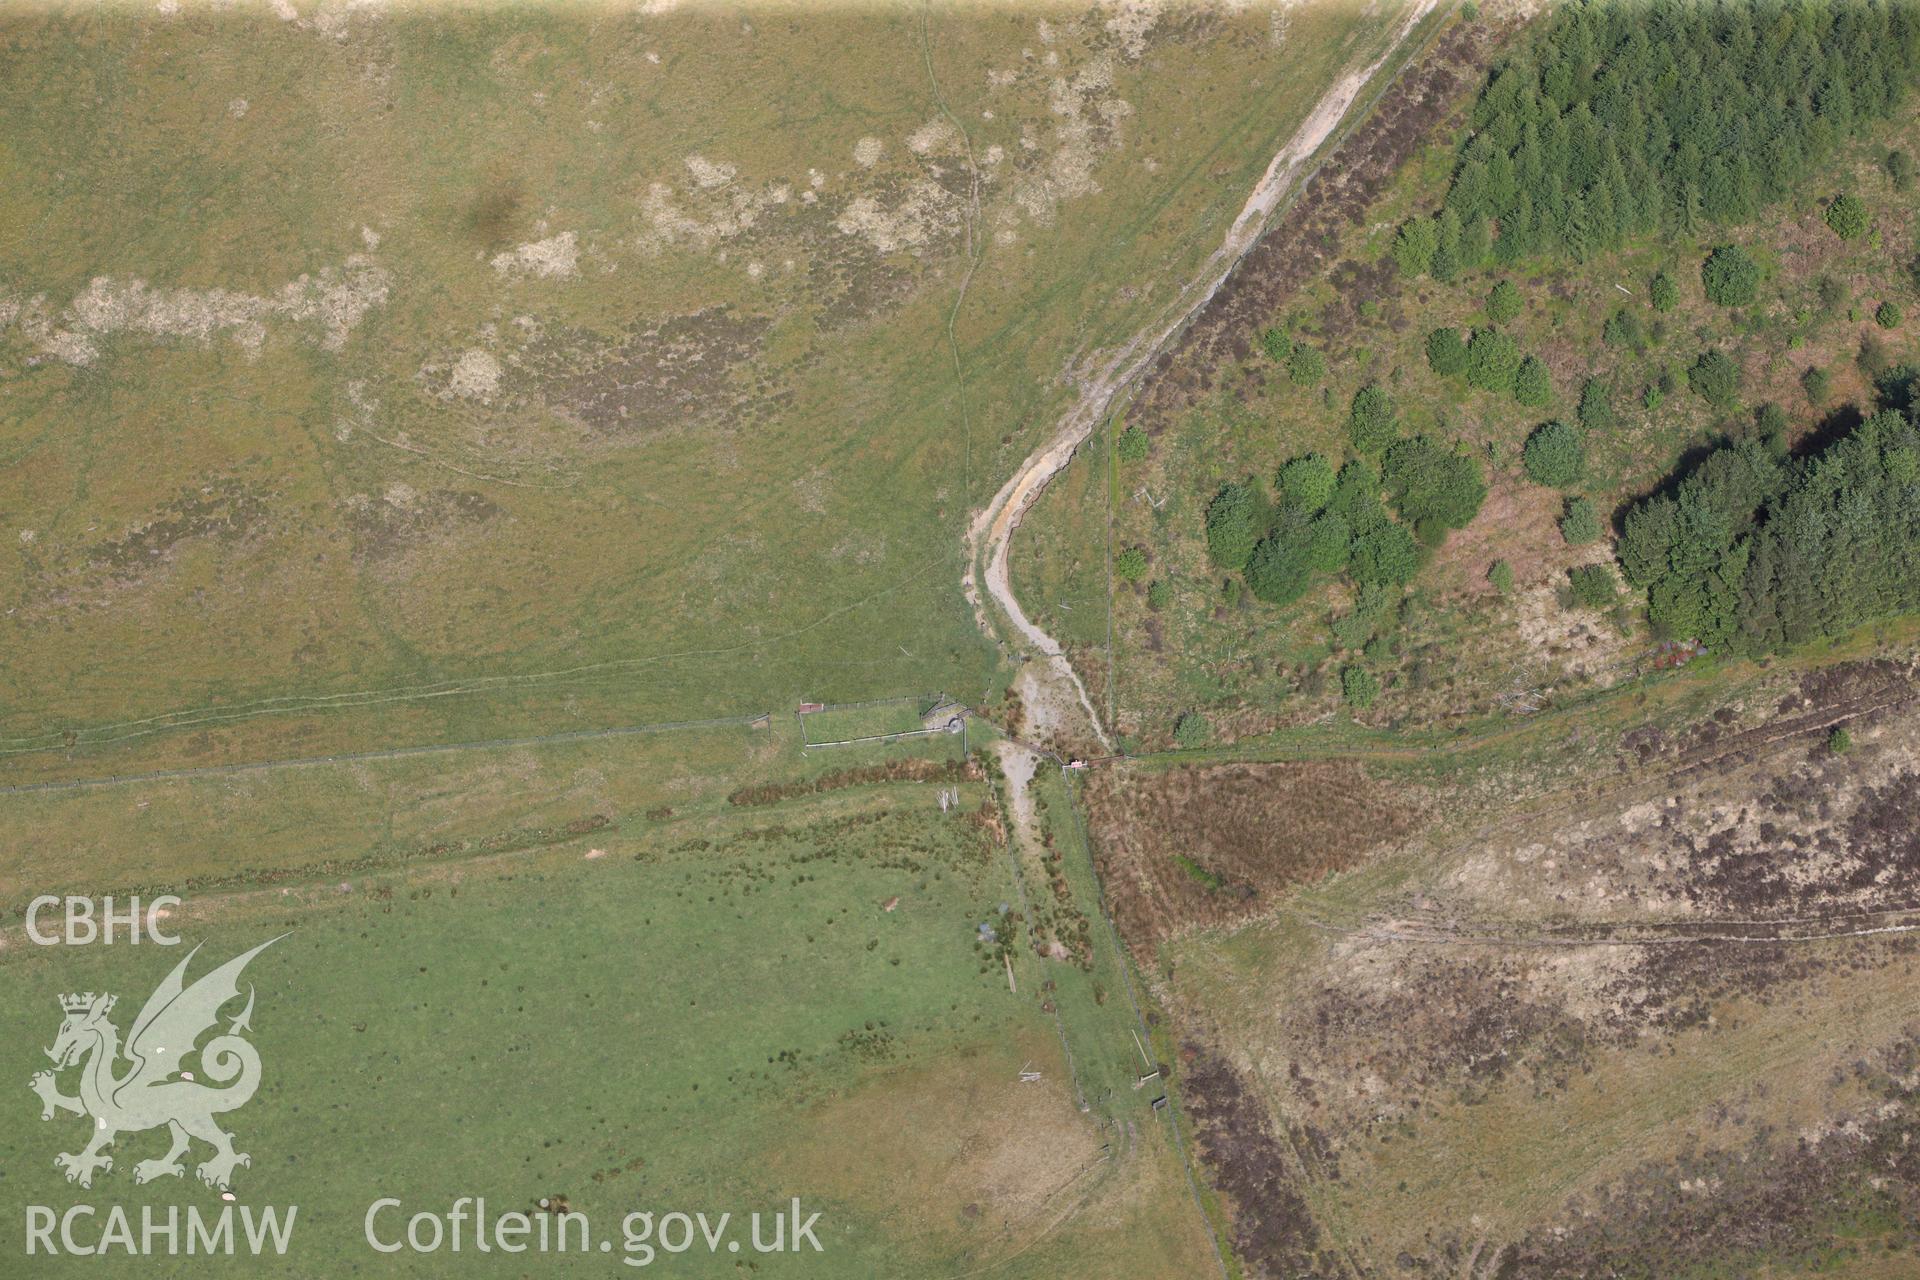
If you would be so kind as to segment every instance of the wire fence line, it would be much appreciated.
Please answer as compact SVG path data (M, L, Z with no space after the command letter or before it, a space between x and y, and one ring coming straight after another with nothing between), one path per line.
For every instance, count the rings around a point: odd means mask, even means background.
M939 727L864 736L837 740L803 741L803 748L822 748L877 743L889 743L928 737L960 734L963 729L943 726Z
M915 704L921 708L921 715L941 706L953 704L954 700L942 691L930 693L906 694L859 701L835 703L806 703L796 714L801 716L823 714L832 712L859 710L886 706Z
M1122 943L1110 913L1104 881L1095 858L1089 827L1082 812L1074 783L1063 777L1067 807L1084 852L1095 890L1095 909L1102 922L1122 976L1138 1035L1144 1044L1151 1041L1151 1028L1135 989L1131 956ZM1183 1131L1183 1111L1179 1091L1169 1080L1165 1093L1168 1103L1167 1123L1189 1184L1190 1193L1208 1234L1223 1280L1232 1274L1227 1262L1228 1246L1223 1243L1214 1219L1208 1212L1194 1165L1194 1156L1189 1152Z
M842 703L802 703L795 713L804 748L890 742L962 731L955 724L963 725L966 713L962 705L941 691ZM914 727L883 728L877 732L853 732L841 737L815 739L808 721L813 718L897 708L904 714L910 707ZM953 714L939 725L928 725L924 721L943 709L951 709ZM840 726L843 733L849 726Z
M377 750L129 773L95 777L0 786L0 796L80 790L154 781L185 780L294 768L388 760L469 751L526 747L637 736L687 730L750 726L772 718L768 712L737 716L563 732L555 734L420 745Z
M75 730L56 730L0 740L0 756L35 754L64 748L102 746L155 733L288 714L360 709L399 703L564 686L570 683L608 679L625 672L682 660L726 657L764 650L792 640L919 580L949 560L944 554L928 560L898 580L857 599L828 610L807 623L779 634L728 646L691 649L592 662L550 670L499 674L325 694L278 695L230 705L210 705L176 710L125 721L91 725ZM827 660L811 659L818 666Z

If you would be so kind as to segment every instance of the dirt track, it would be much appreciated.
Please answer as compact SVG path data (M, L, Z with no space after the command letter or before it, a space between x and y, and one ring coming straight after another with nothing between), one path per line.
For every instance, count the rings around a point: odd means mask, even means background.
M1783 920L1626 921L1524 931L1395 919L1355 926L1337 925L1294 910L1288 913L1315 930L1380 942L1516 948L1693 946L1705 943L1763 945L1821 942L1920 932L1920 908L1906 907L1885 910Z
M1047 443L1028 458L970 524L967 534L968 559L962 585L981 627L990 637L1001 638L990 609L981 597L975 574L984 573L987 594L1010 623L1013 643L1034 648L1045 660L1047 671L1067 702L1078 701L1093 737L1109 751L1111 742L1083 684L1058 643L1025 615L1011 587L1008 566L1011 537L1029 508L1107 414L1121 392L1145 372L1194 317L1200 314L1260 239L1274 213L1312 172L1311 162L1368 85L1395 56L1438 0L1418 0L1402 19L1389 49L1376 61L1339 79L1268 165L1224 239L1162 317L1115 350L1082 380L1080 394Z

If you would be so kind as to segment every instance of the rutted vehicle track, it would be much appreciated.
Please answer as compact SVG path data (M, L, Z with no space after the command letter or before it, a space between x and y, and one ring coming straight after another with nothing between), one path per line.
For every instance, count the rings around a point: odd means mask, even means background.
M1080 393L1047 441L1027 459L968 525L962 586L983 634L1011 650L1036 652L1043 661L1026 667L1027 697L1048 693L1055 740L1092 740L1109 755L1115 748L1089 694L1061 645L1025 614L1010 583L1009 554L1012 536L1027 511L1107 417L1119 399L1205 311L1238 266L1261 241L1281 207L1318 169L1316 157L1382 70L1394 62L1439 0L1415 0L1379 59L1337 81L1267 166L1221 243L1178 295L1167 313L1103 358L1081 381ZM1024 825L1019 815L1032 809L1030 763L1047 750L1010 740L1000 745L1017 840ZM1177 1118L1170 1127L1200 1215L1205 1220L1223 1278L1230 1271L1220 1237L1206 1210L1192 1158ZM1087 906L1099 917L1125 971L1125 952L1104 900ZM1084 734L1060 720L1084 716ZM1136 1001L1132 1010L1143 1034L1148 1026Z
M1532 929L1485 926L1475 923L1431 922L1413 918L1384 919L1359 925L1339 925L1295 910L1288 913L1314 930L1370 941L1466 946L1528 948L1738 944L1774 946L1791 943L1812 943L1920 932L1920 907L1897 907L1882 910L1776 920L1742 920L1728 919L1621 922L1539 927Z
M1371 64L1345 75L1331 87L1269 164L1219 246L1177 296L1168 313L1110 352L1081 377L1080 393L1047 442L1028 458L969 524L963 587L981 628L991 638L1035 651L1044 659L1048 675L1083 711L1091 737L1111 751L1110 739L1086 689L1058 642L1025 615L1012 589L1009 572L1010 539L1028 510L1107 416L1114 404L1208 305L1242 261L1261 240L1277 210L1314 174L1316 156L1380 72L1402 54L1405 44L1440 0L1417 0L1402 17L1389 48ZM1005 618L1010 634L1003 635L994 617L995 608Z

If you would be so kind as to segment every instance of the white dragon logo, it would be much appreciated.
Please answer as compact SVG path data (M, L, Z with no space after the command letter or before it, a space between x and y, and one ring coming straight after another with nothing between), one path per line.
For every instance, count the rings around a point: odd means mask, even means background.
M29 1085L43 1102L42 1120L61 1110L95 1119L94 1133L83 1151L56 1155L54 1162L70 1182L90 1188L95 1171L112 1172L113 1160L101 1152L121 1134L168 1126L173 1144L164 1157L140 1161L134 1168L135 1183L184 1174L182 1158L194 1137L214 1146L213 1156L196 1168L199 1179L211 1188L227 1190L235 1167L250 1165L250 1156L234 1149L231 1135L217 1126L214 1116L242 1107L254 1094L261 1078L257 1050L239 1034L248 1030L254 995L249 986L246 1007L198 1051L199 1069L214 1085L202 1083L182 1067L202 1034L217 1023L220 1008L239 995L238 980L244 966L277 938L255 947L186 986L182 980L198 946L179 963L147 1000L132 1026L123 1052L117 1027L108 1019L117 997L89 992L60 997L66 1016L53 1046L46 1051L55 1069L34 1074ZM55 1073L82 1064L77 1097L60 1094ZM116 1075L122 1054L133 1066Z

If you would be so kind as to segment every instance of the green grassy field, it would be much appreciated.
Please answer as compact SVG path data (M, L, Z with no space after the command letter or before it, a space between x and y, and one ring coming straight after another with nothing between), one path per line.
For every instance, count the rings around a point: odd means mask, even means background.
M832 707L802 714L799 718L804 739L808 743L838 743L923 731L925 714L948 700L938 694L919 697Z
M1086 952L1069 961L981 944L976 927L1017 897L1021 857L955 738L806 751L807 740L918 728L917 702L795 719L793 706L947 694L972 705L1008 675L960 593L966 521L1056 422L1084 368L1170 310L1279 148L1336 76L1381 54L1401 4L1146 10L885 5L857 8L343 7L15 8L0 22L0 629L0 825L11 853L0 875L7 1069L24 1085L56 1029L61 991L116 990L122 1026L178 953L146 946L51 952L24 941L20 913L38 893L182 893L172 925L212 962L288 930L251 968L265 1089L230 1122L254 1162L234 1180L240 1203L301 1206L291 1254L210 1273L446 1275L440 1261L371 1253L359 1219L376 1196L438 1211L463 1194L515 1211L561 1195L603 1235L630 1209L764 1211L796 1193L824 1214L820 1260L753 1258L757 1275L1189 1277L1212 1272L1219 1211L1140 1074L1174 1047L1099 916L1092 864L1059 772L1037 783L1059 859L1058 920L1085 925ZM38 1123L24 1087L0 1143L8 1204L211 1204L197 1183L130 1183L160 1137L128 1135L92 1191L63 1183L51 1161L84 1137L84 1120ZM57 1259L45 1272L188 1273L159 1261ZM459 1273L521 1275L528 1260L466 1255ZM684 1256L678 1273L741 1275L738 1257ZM542 1258L541 1271L606 1274L611 1258Z
M1339 69L1370 54L1387 25L1354 5L1159 18L1138 32L1093 15L984 8L642 15L573 8L318 12L286 22L264 9L163 14L59 8L10 15L0 168L0 446L12 552L0 569L0 638L12 654L0 693L0 752L17 780L767 712L807 697L842 702L943 687L963 698L987 687L991 660L959 593L961 527L1064 404L1063 367L1134 331L1217 240L1270 155Z
M1072 1195L1163 1175L1163 1151L1103 1162L1104 1129L1076 1112L1056 1036L1033 997L1010 994L999 958L976 948L973 925L1007 895L1006 863L967 815L941 815L930 789L910 788L845 812L809 807L663 832L590 857L583 841L525 856L367 876L292 893L249 891L199 899L178 927L204 948L196 972L267 937L288 933L247 971L259 995L254 1037L267 1068L260 1099L229 1119L254 1161L235 1181L244 1204L301 1205L294 1248L285 1260L233 1274L435 1274L428 1260L376 1258L361 1242L360 1213L381 1194L440 1211L459 1194L482 1195L505 1211L557 1194L607 1228L629 1209L768 1209L799 1193L825 1216L819 1260L762 1259L763 1274L947 1274L962 1255L986 1262L1030 1241L1053 1193L1077 1177ZM48 953L10 929L0 963L7 970L8 1074L26 1080L58 1021L61 990L113 990L121 996L121 1024L183 952L147 947ZM1094 1243L1071 1227L1006 1260L1003 1274L1054 1274L1077 1249L1114 1250L1168 1267L1194 1240L1175 1199L1116 1207L1131 1238ZM84 1123L9 1124L1 1157L11 1200L62 1205L79 1196L50 1165ZM929 1157L966 1198L944 1203L925 1184L874 1186L844 1160L822 1164L853 1107L886 1124L888 1151L867 1151L858 1163L883 1167ZM130 1194L129 1170L161 1138L125 1136L90 1196L103 1203ZM213 1197L192 1181L146 1187L143 1202L205 1205ZM684 1274L733 1274L733 1260L678 1259ZM521 1265L469 1258L461 1274L518 1274ZM562 1274L605 1268L601 1258L544 1259ZM1027 1063L1046 1071L1038 1087L1017 1081ZM38 1273L101 1268L69 1260Z
M340 873L507 853L589 836L600 842L645 837L670 821L718 817L737 810L728 798L745 787L802 784L836 772L880 765L901 758L899 751L857 746L806 756L790 716L759 730L743 726L239 770L32 792L5 797L15 856L0 877L0 910L16 918L30 896L45 892L96 894L162 888L178 893L311 881ZM957 761L959 740L940 737L918 744L913 760Z

